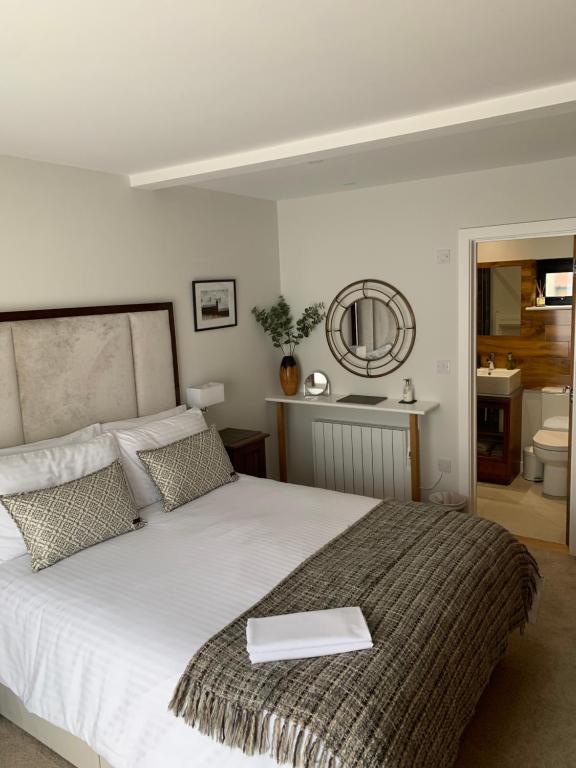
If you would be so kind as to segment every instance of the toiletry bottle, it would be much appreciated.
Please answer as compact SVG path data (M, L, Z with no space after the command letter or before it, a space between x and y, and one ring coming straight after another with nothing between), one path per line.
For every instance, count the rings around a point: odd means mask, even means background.
M414 387L410 378L404 379L403 395L402 400L405 402L411 403L415 401L414 394Z

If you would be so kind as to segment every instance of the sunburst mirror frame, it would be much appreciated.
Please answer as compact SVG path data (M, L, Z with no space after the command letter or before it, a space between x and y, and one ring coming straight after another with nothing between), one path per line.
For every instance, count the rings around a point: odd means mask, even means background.
M413 310L403 293L389 283L373 279L366 279L349 284L339 292L332 302L327 313L325 327L328 345L336 360L347 370L357 375L369 378L375 378L388 375L399 368L408 358L413 348L416 334L416 324ZM376 359L367 359L356 355L344 342L343 327L347 310L357 301L366 298L371 298L383 302L391 312L396 323L396 333L390 349L383 357Z

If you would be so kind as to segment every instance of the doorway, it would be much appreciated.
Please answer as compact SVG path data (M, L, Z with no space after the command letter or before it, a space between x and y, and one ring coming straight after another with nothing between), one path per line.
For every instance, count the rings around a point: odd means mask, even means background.
M572 292L576 219L572 219L460 231L460 352L463 363L460 367L460 418L470 429L461 431L461 455L466 459L460 479L460 490L469 496L472 510L507 527L516 535L557 543L569 541L575 555L576 542L569 539L570 519L575 514L570 492L574 462L570 466L573 426L570 390L574 377Z
M516 535L558 544L565 544L568 486L569 408L572 380L571 367L574 236L567 236L479 242L476 249L477 335L476 423L477 427L476 459L477 463L476 508L479 515L499 523Z

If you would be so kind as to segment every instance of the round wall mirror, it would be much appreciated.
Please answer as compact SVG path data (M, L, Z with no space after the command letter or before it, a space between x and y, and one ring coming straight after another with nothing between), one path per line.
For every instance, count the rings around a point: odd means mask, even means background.
M410 305L402 293L390 284L376 280L364 280L347 285L333 300L326 317L326 333L329 346L333 354L342 366L355 374L367 377L377 377L387 375L401 366L408 357L414 345L416 329L415 317Z
M386 355L392 347L397 335L397 325L393 313L385 303L378 299L370 298L362 298L352 303L344 313L342 326L343 340L348 350L352 351L358 357L362 359L379 359Z
M315 397L329 394L329 381L325 374L319 371L314 371L306 377L304 384L304 396Z

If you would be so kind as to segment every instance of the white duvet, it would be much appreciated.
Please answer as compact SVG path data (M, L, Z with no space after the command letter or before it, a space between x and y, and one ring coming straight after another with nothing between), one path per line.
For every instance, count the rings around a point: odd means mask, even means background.
M167 706L177 682L192 654L210 637L261 598L304 559L371 509L377 502L373 499L241 476L240 480L166 515L155 505L143 511L149 526L93 547L35 574L26 555L0 565L0 681L18 695L30 711L82 738L116 768L268 768L277 764L267 757L246 757L203 736L170 713Z

